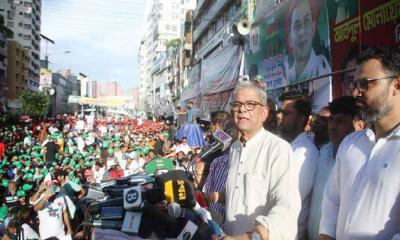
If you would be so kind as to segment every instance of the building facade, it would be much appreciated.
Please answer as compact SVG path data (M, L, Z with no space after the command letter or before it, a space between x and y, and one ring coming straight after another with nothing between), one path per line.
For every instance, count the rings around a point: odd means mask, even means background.
M147 24L145 33L139 49L139 63L140 85L139 93L140 105L140 109L150 113L155 112L160 101L166 103L168 98L171 98L170 85L167 78L168 74L164 70L168 65L168 48L177 42L180 43L181 29L181 24L184 14L183 3L179 0L154 0L152 4L149 12L146 16L146 20ZM162 100L157 100L160 98L165 98Z
M12 30L14 34L11 39L21 44L22 48L28 49L29 64L28 69L27 81L30 80L36 83L39 83L40 75L40 44L41 36L40 38L41 20L41 0L23 0L19 1L9 0L2 0L3 4L0 7L0 13L4 18L5 22L5 26Z
M19 97L23 91L28 88L27 80L28 82L28 71L30 64L30 56L29 51L24 48L19 42L12 40L8 40L7 45L7 51L8 55L7 64L7 82L6 87L7 107L13 109L20 108Z

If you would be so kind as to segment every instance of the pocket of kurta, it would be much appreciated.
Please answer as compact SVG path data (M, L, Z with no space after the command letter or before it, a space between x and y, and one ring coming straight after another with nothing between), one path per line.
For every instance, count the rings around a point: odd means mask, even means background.
M248 173L244 174L245 196L244 202L248 208L248 212L253 212L257 207L261 206L265 206L267 198L268 184L265 178L261 176L255 175Z

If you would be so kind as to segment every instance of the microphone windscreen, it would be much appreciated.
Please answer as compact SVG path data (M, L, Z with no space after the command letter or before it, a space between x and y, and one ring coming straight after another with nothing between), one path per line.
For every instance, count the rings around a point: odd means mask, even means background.
M180 205L177 203L173 202L169 204L168 205L168 212L169 216L174 217L172 218L177 218L182 216L182 209Z

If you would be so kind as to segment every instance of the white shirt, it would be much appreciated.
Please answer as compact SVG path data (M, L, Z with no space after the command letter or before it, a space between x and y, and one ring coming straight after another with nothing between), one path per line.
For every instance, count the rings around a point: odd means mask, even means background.
M312 188L314 183L314 179L317 167L319 156L318 150L313 142L313 137L303 132L294 139L291 144L294 154L294 165L296 168L299 181L299 190L302 201L302 205L298 221L298 235L299 239L304 239L307 227L307 223L309 212L311 197Z
M187 144L180 144L175 147L175 152L178 153L182 151L182 153L183 151L185 155L187 155L191 149L189 145Z
M99 169L97 172L94 165L92 168L93 175L93 179L94 183L101 183L101 181L105 172L105 168L104 166L100 168Z
M333 167L335 162L334 153L334 146L331 142L323 146L320 151L320 158L318 162L317 172L316 173L311 197L311 201L308 222L307 228L308 236L310 240L319 240L319 226L321 215L321 208L324 191L328 178Z
M40 223L39 226L39 231L41 239L44 239L52 237L62 238L66 235L64 230L63 211L66 207L64 199L61 195L57 195L53 202L46 201L43 209L38 211L38 215ZM45 195L42 195L41 199Z
M228 164L229 169L226 184L226 213L225 232L229 235L236 236L254 230L255 222L262 224L268 229L270 239L295 239L297 232L297 220L300 209L301 202L298 187L298 183L295 170L292 164L294 162L293 153L289 144L282 139L261 128L259 132L248 141L244 147L240 141L235 141L230 148L230 158Z
M389 239L400 231L400 179L399 175L400 163L400 125L384 138L376 139L374 132L370 129L359 131L349 135L341 143L336 156L336 162L333 168L326 187L322 204L322 213L320 225L320 234L328 235L342 240L375 239Z

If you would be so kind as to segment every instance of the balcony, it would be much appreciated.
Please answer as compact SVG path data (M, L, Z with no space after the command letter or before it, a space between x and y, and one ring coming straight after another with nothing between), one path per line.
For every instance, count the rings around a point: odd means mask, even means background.
M197 13L202 9L205 2L210 0L198 0L197 2L196 11L195 9L196 13L196 17L197 15Z
M195 12L195 21L200 20L199 24L194 31L193 37L194 39L194 43L199 38L208 27L209 24L219 16L221 11L226 5L231 4L232 4L232 1L228 0L219 0L215 2L213 6L209 9L208 14L204 15L199 19L197 19L198 13L199 12Z

